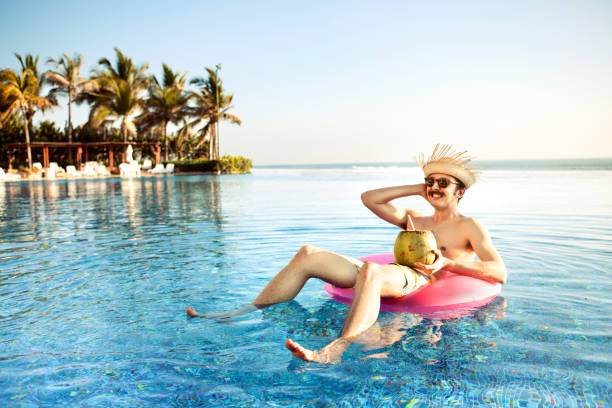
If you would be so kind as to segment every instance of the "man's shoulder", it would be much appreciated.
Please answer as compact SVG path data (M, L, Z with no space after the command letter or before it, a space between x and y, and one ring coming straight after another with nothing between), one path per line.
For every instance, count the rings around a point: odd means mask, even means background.
M487 233L486 227L479 221L473 217L468 217L464 216L461 220L461 227L469 234L477 233L479 234L483 233Z
M470 224L478 223L478 220L474 217L467 216L463 215L460 220L461 222L467 224L465 225Z

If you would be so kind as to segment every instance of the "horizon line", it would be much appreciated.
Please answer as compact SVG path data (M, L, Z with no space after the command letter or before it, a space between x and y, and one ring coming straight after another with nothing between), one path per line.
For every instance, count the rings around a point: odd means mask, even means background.
M292 166L305 166L328 165L366 165L370 164L383 165L394 165L403 164L418 167L417 162L407 161L406 162L400 161L382 161L378 162L366 161L357 161L355 162L308 162L292 163L270 164L253 164L253 167L259 167L264 166L268 167L275 166L281 167ZM523 158L501 159L476 159L472 161L476 163L507 162L511 162L530 161L528 162L561 161L575 160L582 161L595 160L599 161L612 160L612 156L606 157L576 157L554 158Z

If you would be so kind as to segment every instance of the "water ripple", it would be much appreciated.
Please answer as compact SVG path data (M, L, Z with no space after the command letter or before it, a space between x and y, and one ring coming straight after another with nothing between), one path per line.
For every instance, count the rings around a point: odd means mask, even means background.
M608 213L610 198L602 191L591 204L567 195L567 184L543 195L540 184L526 175L495 174L489 186L498 196L485 198L484 189L471 191L462 206L488 226L510 273L501 298L463 318L443 322L411 315L381 314L380 333L400 336L396 343L368 347L352 344L342 364L329 368L296 361L282 346L288 336L313 347L325 345L341 331L347 307L327 298L319 282L309 282L295 301L256 312L230 324L184 317L184 307L193 306L203 311L220 311L249 302L302 245L307 243L352 256L391 251L397 229L376 219L360 204L359 194L366 189L378 187L379 179L349 172L345 175L264 173L242 178L204 176L147 178L130 180L66 181L11 184L2 191L0 261L0 400L18 406L303 406L400 406L511 406L592 406L609 405L612 332L611 270L612 250L612 218ZM567 182L579 186L590 185L589 175L571 173ZM383 178L390 184L406 182L399 175ZM408 201L420 210L428 210L422 202ZM508 197L506 189L516 189L516 195ZM388 359L369 358L384 353Z

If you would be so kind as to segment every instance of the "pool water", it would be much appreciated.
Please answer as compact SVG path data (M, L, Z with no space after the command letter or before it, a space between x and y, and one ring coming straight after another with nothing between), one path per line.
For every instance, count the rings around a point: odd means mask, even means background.
M360 204L359 194L365 190L419 180L417 168L334 166L317 168L261 168L246 176L167 176L130 179L71 180L1 183L0 191L0 405L12 407L111 407L168 406L321 407L325 406L412 407L610 407L612 391L612 277L612 199L610 170L493 169L486 173L487 180L469 190L459 209L485 223L510 272L501 296L463 318L439 321L415 315L382 313L376 327L348 349L339 365L327 366L296 360L283 346L288 337L310 347L321 347L336 337L341 330L348 307L327 297L321 282L310 281L294 301L247 314L230 323L188 318L183 311L190 305L201 311L221 311L248 304L304 243L353 256L391 251L398 229L378 219ZM420 198L405 198L399 202L427 212L427 204Z

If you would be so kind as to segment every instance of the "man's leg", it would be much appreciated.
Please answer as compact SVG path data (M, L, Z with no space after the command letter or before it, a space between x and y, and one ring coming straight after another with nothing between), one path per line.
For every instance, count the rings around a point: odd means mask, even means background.
M267 285L253 302L256 307L260 308L291 300L299 293L309 278L317 278L341 288L350 288L355 285L357 274L356 263L362 263L347 257L310 246L303 246L289 264L278 273Z
M376 322L379 313L381 297L397 297L406 283L406 278L401 269L394 265L379 265L368 262L363 265L355 283L355 294L342 331L340 337L319 350L309 350L288 338L285 346L297 357L305 360L326 363L337 363L348 346L355 340L357 336L365 331Z
M194 317L209 317L219 319L228 319L256 309L291 300L299 293L308 279L314 277L339 287L348 288L355 286L357 275L356 263L361 265L360 261L311 246L304 246L297 253L287 266L282 269L267 285L252 303L232 311L213 314L198 314L192 307L186 310L188 315Z

